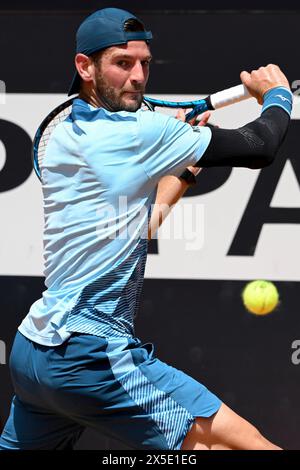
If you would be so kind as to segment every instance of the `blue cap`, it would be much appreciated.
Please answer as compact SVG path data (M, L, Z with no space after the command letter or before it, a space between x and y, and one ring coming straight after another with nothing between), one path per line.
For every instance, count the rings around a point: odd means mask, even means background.
M135 19L142 23L136 16L127 11L116 8L106 8L97 11L87 17L82 23L78 29L76 36L76 53L82 53L86 55L90 55L95 52L108 47L116 45L125 44L129 41L134 40L141 40L148 41L152 39L152 33L149 31L124 31L124 23L129 19ZM80 84L80 76L76 70L68 94L69 95L79 92Z

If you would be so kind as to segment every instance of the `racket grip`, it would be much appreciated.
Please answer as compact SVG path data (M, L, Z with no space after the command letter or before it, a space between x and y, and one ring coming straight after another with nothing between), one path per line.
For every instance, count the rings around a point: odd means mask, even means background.
M252 97L246 87L242 84L235 86L219 92L210 95L210 101L213 109L216 109L230 105Z

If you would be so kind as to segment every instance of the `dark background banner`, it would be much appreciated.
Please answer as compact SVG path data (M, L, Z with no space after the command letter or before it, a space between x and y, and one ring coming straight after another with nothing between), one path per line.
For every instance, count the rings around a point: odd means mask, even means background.
M51 11L60 11L64 10L69 12L80 11L90 12L101 8L110 7L116 7L125 9L136 12L147 11L165 11L163 12L176 11L184 12L191 11L199 11L203 12L212 11L219 11L223 12L236 10L239 11L274 11L292 10L296 11L300 9L298 0L287 0L284 2L270 2L266 0L254 0L241 2L240 0L210 0L209 2L202 0L190 0L186 2L178 0L96 0L60 0L46 0L43 2L36 0L26 0L26 2L19 0L1 0L1 10L16 11L40 11L44 10Z
M157 355L163 360L187 372L205 384L237 412L255 424L268 438L289 449L300 449L299 437L300 411L298 405L298 393L300 382L297 349L300 345L298 296L300 283L287 279L276 282L281 298L279 310L268 316L259 319L245 311L241 301L241 292L246 281L219 278L199 280L181 279L146 279L140 311L137 321L137 334L142 340L155 342ZM202 11L191 2L180 11L176 11L174 2L165 3L151 2L114 2L114 6L119 6L141 12L142 18L154 34L152 49L154 59L148 93L208 93L238 83L240 70L249 70L268 63L277 63L284 69L291 82L300 79L297 49L300 12L283 11L254 13L223 11ZM1 78L6 84L8 93L65 93L73 73L74 38L76 29L88 10L92 11L101 6L107 6L108 2L72 2L73 10L68 12L67 2L54 2L42 4L37 12L35 2L27 2L25 12L23 2L2 2L0 14ZM15 331L33 301L40 297L43 287L43 279L38 277L0 276L1 350L0 359L0 414L2 423L6 418L12 392L8 370L8 358ZM248 218L244 218L228 255L253 256L253 246L248 243L252 225L258 216L256 211L275 178L282 171L283 163L289 157L299 185L300 178L298 137L299 133L299 121L295 120L284 148L275 166L262 172L267 183L258 185L248 206ZM124 445L87 431L80 440L77 448L100 449L122 449ZM17 178L14 171L0 172L0 218L1 214L1 192L12 191L28 177L29 171L25 164ZM202 176L199 194L211 185L222 185L230 173L230 169L210 170ZM274 217L279 224L300 224L299 207L290 212L284 208ZM0 126L0 141L5 142L7 130L2 120ZM30 146L20 136L15 145L22 141L23 151L29 154ZM151 245L150 252L159 254L159 241ZM238 8L235 2L227 3L228 8ZM210 8L220 9L218 2L213 2ZM285 3L286 8L294 9L293 2ZM257 5L251 1L251 7L245 10L255 9ZM266 7L259 1L260 8ZM281 250L275 244L274 250Z
M159 13L145 12L141 16L145 23L153 32L152 50L154 58L147 93L187 93L212 92L238 83L240 73L243 69L250 70L269 63L275 63L281 66L292 80L299 79L299 65L295 55L298 41L299 14L292 12L257 13L249 14L237 12L231 12L215 14L208 12L204 14L191 11L183 14L178 12ZM75 31L87 13L69 12L43 12L39 13L25 12L8 13L0 11L0 36L2 63L10 65L1 68L1 80L5 81L8 93L66 93L73 74L73 67L75 44Z

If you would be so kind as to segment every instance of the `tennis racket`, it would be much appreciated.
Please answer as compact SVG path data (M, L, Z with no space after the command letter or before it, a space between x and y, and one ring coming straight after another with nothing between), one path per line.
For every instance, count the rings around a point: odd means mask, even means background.
M213 110L230 105L237 102L250 98L251 96L244 85L239 85L213 94L203 99L191 101L169 101L156 99L144 96L142 108L151 111L159 110L159 108L175 108L192 109L186 116L187 123L196 116L208 110ZM40 125L34 137L32 154L34 171L41 181L41 170L48 143L52 133L56 126L63 121L70 115L73 102L77 95L61 104L49 113Z

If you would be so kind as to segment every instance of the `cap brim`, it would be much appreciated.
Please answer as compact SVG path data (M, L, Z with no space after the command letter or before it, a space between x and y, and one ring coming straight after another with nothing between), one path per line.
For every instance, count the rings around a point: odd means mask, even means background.
M80 77L77 71L76 71L74 75L72 80L71 85L68 92L68 96L79 93L80 87Z

